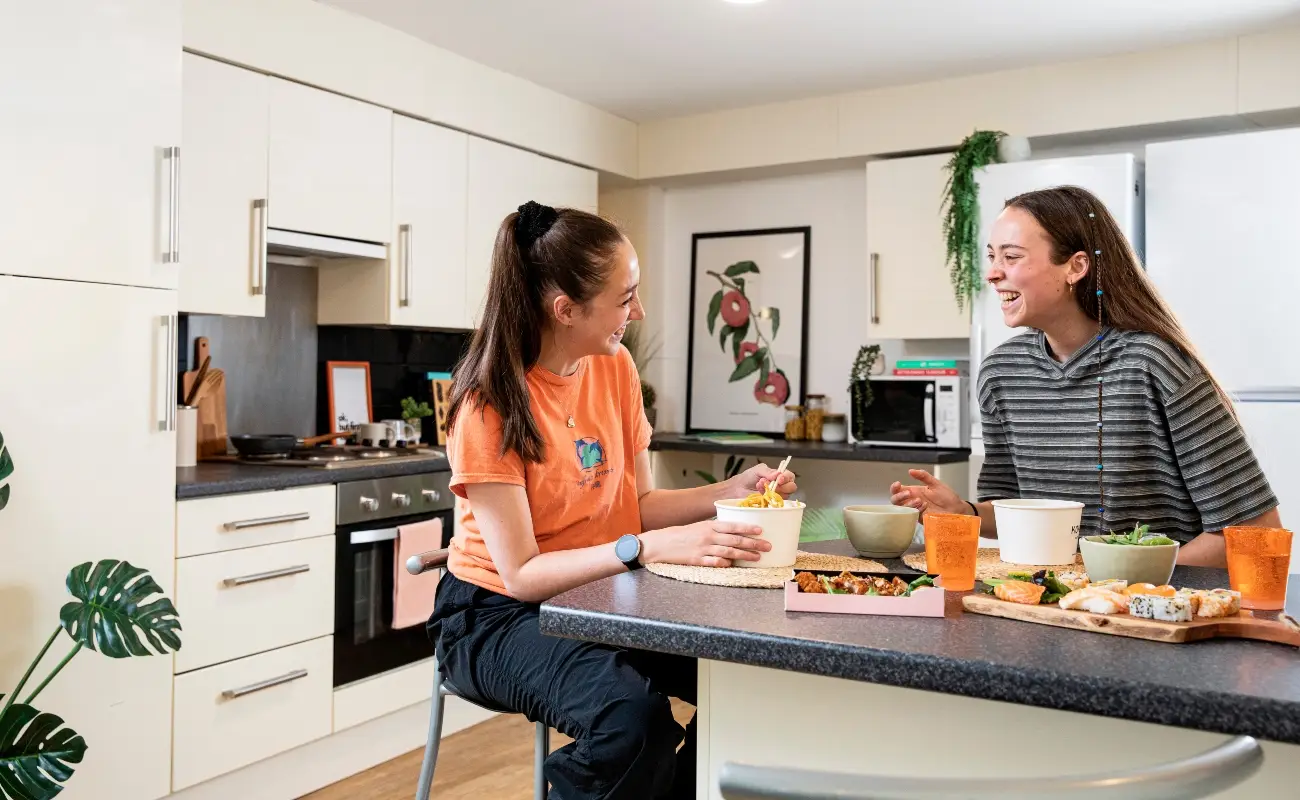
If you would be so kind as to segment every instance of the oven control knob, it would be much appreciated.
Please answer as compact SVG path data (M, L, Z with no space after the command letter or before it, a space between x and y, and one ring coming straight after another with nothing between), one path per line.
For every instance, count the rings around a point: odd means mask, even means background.
M378 500L374 498L364 497L364 496L360 498L359 503L362 510L372 512L378 511L379 505Z
M423 489L422 495L426 502L432 502L437 503L440 499L440 493L435 489Z
M393 493L391 498L394 506L401 508L409 507L411 503L411 498L409 494Z

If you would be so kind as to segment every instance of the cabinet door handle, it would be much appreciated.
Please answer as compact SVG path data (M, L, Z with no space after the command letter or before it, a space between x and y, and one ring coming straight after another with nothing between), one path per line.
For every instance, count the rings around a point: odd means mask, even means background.
M402 239L402 276L401 280L402 290L399 296L399 307L409 307L411 299L411 270L412 248L412 225L403 223L399 228L399 233Z
M870 256L869 289L870 301L870 319L872 324L880 324L878 300L878 276L879 254L872 252Z
M169 165L168 227L168 246L163 258L164 263L179 263L179 236L180 228L179 224L180 202L180 146L164 148L164 156L168 159Z
M305 564L243 576L223 579L223 585L230 587L240 586L308 572L311 566Z
M254 244L253 283L251 289L251 293L256 296L265 294L267 258L267 240L268 212L266 199L258 199L253 201L253 207L256 218L256 240Z
M166 340L164 347L165 363L160 377L163 382L163 406L161 418L158 423L158 431L163 432L175 431L176 399L176 382L175 367L177 360L177 318L173 315L166 315L159 320Z
M266 526L306 520L310 519L310 512L299 512L290 514L228 522L223 526L228 530L240 530L249 528Z
M266 689L307 677L308 673L307 669L297 669L279 676L237 688L224 690L221 694L224 699L234 699Z

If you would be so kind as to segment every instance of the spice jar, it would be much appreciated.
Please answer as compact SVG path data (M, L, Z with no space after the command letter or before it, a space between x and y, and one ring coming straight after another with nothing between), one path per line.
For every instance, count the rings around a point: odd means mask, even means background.
M810 440L821 440L823 423L827 407L827 401L825 395L811 394L807 396L804 418L804 430L806 438Z
M844 414L832 413L824 416L821 438L822 442L845 442L847 439L847 426L846 417Z
M797 441L805 438L804 406L798 405L787 405L785 408L785 436L786 440Z

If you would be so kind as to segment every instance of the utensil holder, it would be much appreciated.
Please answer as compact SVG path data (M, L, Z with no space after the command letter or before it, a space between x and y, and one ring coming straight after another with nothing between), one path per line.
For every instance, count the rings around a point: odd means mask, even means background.
M198 408L194 406L178 406L176 412L176 440L177 444L176 467L195 467L197 462L198 420Z

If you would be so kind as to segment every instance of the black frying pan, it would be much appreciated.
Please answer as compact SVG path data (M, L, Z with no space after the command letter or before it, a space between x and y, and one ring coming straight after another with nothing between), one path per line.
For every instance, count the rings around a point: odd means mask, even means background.
M353 432L341 432L311 437L305 439L287 434L259 435L244 434L229 437L231 442L240 455L245 457L283 455L302 448L333 440L351 438Z

